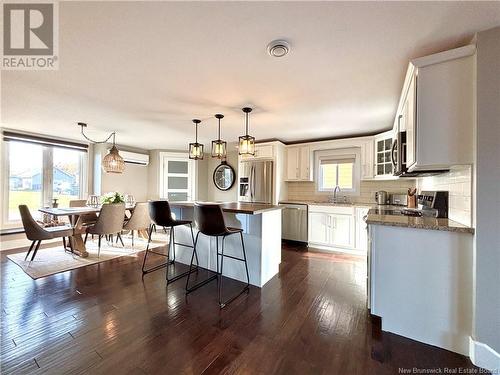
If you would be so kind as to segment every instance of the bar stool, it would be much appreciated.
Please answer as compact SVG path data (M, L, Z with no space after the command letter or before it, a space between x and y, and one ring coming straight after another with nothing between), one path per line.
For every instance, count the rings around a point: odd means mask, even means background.
M169 203L163 200L164 201L149 201L149 215L152 222L149 227L148 232L148 241L146 250L143 261L142 268L143 275L155 271L167 266L166 275L167 284L175 281L197 270L198 258L195 252L193 228L192 227L192 222L188 220L177 220L173 219ZM191 248L193 249L193 255L196 256L196 267L194 268L191 266L189 270L171 278L168 277L168 266L175 263L175 245L178 245ZM149 249L153 230L154 230L155 226L170 228L170 237L168 254L159 253ZM189 225L190 227L193 246L191 245L175 242L175 233L174 228L181 225ZM145 268L147 257L149 253L167 257L166 262L148 269ZM170 253L171 249L173 255L170 261ZM193 260L193 256L191 260L191 265Z
M195 203L194 210L194 220L199 232L197 234L194 243L194 251L191 259L190 270L193 266L193 261L196 254L196 247L200 233L216 238L216 248L217 270L216 274L198 283L189 288L190 273L186 281L186 294L190 293L213 280L217 279L218 289L218 301L221 309L234 300L244 292L249 292L249 275L245 247L243 239L243 229L226 227L222 211L219 205L215 204L205 204ZM222 278L224 257L244 262L246 272L247 282L244 288L234 296L222 302ZM235 234L239 234L241 241L243 258L235 257L230 255L224 254L224 242L226 237ZM219 254L219 237L222 237L222 242L221 251ZM221 256L220 267L219 271L219 256Z

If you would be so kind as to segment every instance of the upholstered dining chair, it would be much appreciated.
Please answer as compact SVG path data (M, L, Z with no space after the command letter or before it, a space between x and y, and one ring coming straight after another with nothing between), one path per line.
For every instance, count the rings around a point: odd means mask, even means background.
M92 234L98 235L98 257L100 256L101 242L102 235L103 236L118 234L119 238L123 227L125 211L125 206L122 202L117 204L105 204L102 206L98 217L96 223L87 227L86 232ZM122 244L123 247L123 241Z
M32 241L31 245L26 255L25 260L26 260L33 249L34 251L30 261L33 261L41 244L42 241L61 237L68 237L73 235L73 228L66 226L59 226L43 228L34 220L27 205L20 205L19 209L25 233L27 238Z
M146 230L150 227L151 221L149 213L148 202L137 202L135 206L129 219L124 223L123 230L127 230L131 231L132 246L134 246L134 231Z

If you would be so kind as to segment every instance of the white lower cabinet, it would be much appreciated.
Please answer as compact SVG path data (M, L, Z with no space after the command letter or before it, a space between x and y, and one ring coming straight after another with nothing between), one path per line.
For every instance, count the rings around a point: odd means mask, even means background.
M324 213L318 212L310 212L308 220L309 220L308 226L309 230L309 243L312 243L322 245L329 245L329 215Z
M323 248L330 248L333 250L337 248L344 249L355 249L355 223L354 208L350 207L318 206L314 205L309 207L309 243L312 247L316 245Z

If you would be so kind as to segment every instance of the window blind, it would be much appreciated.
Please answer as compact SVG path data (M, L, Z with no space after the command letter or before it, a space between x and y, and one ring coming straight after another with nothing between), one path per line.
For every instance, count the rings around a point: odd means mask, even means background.
M76 150L84 152L88 152L88 145L84 143L73 142L64 140L56 139L45 137L13 132L9 131L3 131L3 141L13 141L22 142L40 145L50 147L56 147Z

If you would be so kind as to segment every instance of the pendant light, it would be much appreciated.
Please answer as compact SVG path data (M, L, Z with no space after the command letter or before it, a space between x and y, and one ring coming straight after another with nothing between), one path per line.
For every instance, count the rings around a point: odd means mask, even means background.
M202 121L198 119L193 119L192 121L195 125L195 142L189 144L189 158L191 159L198 160L202 160L204 155L203 149L204 145L199 143L198 142L198 124Z
M87 124L79 121L77 125L81 127L81 133L84 138L90 142L94 144L98 144L107 143L109 139L113 138L113 143L112 147L107 155L103 158L102 163L102 169L107 173L115 173L119 174L124 172L125 167L125 163L123 158L119 154L119 152L115 144L115 138L116 134L113 132L103 141L97 141L93 140L84 134L84 128L87 127Z
M221 139L221 133L220 128L221 124L221 120L225 116L221 114L215 114L215 118L219 119L218 120L218 139L213 141L212 142L212 149L211 154L213 158L224 159L226 158L227 150L227 142L222 140Z
M246 107L245 107L241 109L245 114L245 121L246 133L244 136L240 136L239 139L239 155L250 155L254 156L255 154L255 137L250 136L248 133L248 120L249 114L252 110L252 108Z

